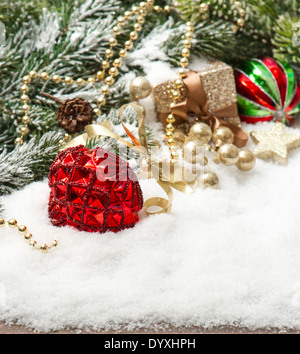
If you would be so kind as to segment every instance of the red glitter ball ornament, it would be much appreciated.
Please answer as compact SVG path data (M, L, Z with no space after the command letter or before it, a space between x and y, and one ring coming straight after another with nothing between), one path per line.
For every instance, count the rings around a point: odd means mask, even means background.
M101 148L90 150L81 145L77 147L69 148L58 154L50 169L49 180L50 194L48 211L52 224L56 226L70 225L80 230L91 232L99 232L103 233L107 231L117 232L124 229L133 227L139 221L137 213L143 206L143 195L138 181L136 176L126 161L123 160L114 154Z

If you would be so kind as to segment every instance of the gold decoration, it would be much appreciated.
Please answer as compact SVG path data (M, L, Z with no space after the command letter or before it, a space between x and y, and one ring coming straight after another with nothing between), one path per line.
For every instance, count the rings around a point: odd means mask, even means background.
M215 172L207 172L200 176L200 179L199 184L204 188L212 188L217 189L219 185L219 179Z
M254 167L256 160L255 156L252 151L251 151L247 149L241 149L239 152L238 160L236 164L239 170L244 171L248 171L252 169Z
M276 123L270 131L252 131L250 135L252 139L257 145L254 151L254 155L258 158L263 159L273 159L281 164L286 165L288 161L288 152L299 147L300 147L300 136L294 134L286 133L284 127L283 123Z
M216 147L220 147L223 144L232 144L234 140L234 135L231 129L227 127L223 126L214 131L212 136L212 140Z
M152 90L152 86L149 80L145 77L139 76L132 80L130 87L130 91L132 96L132 100L137 100L142 99L147 97L151 94Z
M236 105L237 99L235 81L232 68L225 63L215 60L208 60L207 62L202 64L201 68L196 69L199 74L205 92L207 96L208 111L209 113L217 111L232 104ZM158 85L153 88L153 95L157 113L160 114L167 114L170 110L170 103L173 102L172 94L172 90L177 89L175 82L176 80L168 81ZM238 115L231 117L225 119L229 122L240 127L241 123L239 116ZM184 86L180 91L179 103L183 101L188 97L188 90ZM179 74L183 79L186 75L186 70L182 68Z
M35 240L31 240L32 236L32 234L28 232L27 226L23 225L18 226L17 220L12 218L7 221L7 224L10 228L15 229L17 228L18 232L22 235L24 235L25 242L26 241L28 241L29 246L34 247L35 247L37 243ZM50 245L43 243L39 245L38 249L43 252L47 252L50 248L55 247L57 246L58 242L55 240L50 243ZM4 227L6 223L4 219L0 217L0 227Z
M206 144L211 140L212 136L212 131L210 127L206 124L204 123L200 123L196 122L191 128L189 132L189 136L190 138L194 138L197 142L198 144L202 146Z
M239 152L238 148L235 145L231 144L224 144L223 146L222 144L218 151L218 155L221 163L222 163L227 166L231 166L236 164L238 160L239 156Z

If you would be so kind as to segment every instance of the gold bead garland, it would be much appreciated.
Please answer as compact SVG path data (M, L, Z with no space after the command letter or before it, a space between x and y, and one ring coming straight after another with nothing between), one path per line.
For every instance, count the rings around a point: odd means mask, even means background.
M53 247L55 247L59 244L57 240L53 240L50 244L44 243L42 243L38 245L36 241L32 239L33 235L29 232L27 227L24 225L18 225L18 223L16 219L12 218L7 221L7 222L2 218L0 218L0 227L4 227L6 224L12 229L17 229L19 233L23 236L25 241L32 247L43 252L46 252Z
M194 29L191 22L187 22L185 26L185 33L183 43L184 47L181 52L182 58L180 59L180 63L181 67L178 72L180 79L176 80L175 85L176 83L177 90L174 90L172 94L173 99L173 103L171 103L170 108L170 113L174 103L175 105L181 96L180 91L183 88L184 84L182 80L186 75L186 71L185 69L189 64L189 60L191 43L193 37ZM174 138L174 134L175 128L173 124L175 123L175 118L171 112L167 117L166 121L167 123L166 128L166 142L169 148L171 163L175 164L178 159L179 154L178 154L176 146L176 142Z

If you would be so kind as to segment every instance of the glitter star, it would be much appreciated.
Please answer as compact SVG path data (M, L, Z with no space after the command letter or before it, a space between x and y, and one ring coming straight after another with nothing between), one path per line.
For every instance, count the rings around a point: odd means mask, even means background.
M255 157L262 159L267 159L271 158L275 160L284 165L286 165L288 161L288 152L293 149L300 147L300 136L292 134L286 133L284 129L284 125L281 123L276 123L270 131L251 131L250 135L252 139L257 145L254 151Z

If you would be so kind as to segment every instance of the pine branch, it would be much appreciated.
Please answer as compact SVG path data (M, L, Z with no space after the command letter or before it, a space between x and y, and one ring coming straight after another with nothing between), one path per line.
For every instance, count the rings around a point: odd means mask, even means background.
M0 155L0 195L4 195L19 189L32 182L40 180L44 178L48 175L49 169L53 161L59 150L59 143L62 137L60 133L50 132L52 133L46 133L38 142L36 138L33 138L22 146L15 147L14 151L8 152L4 149Z

